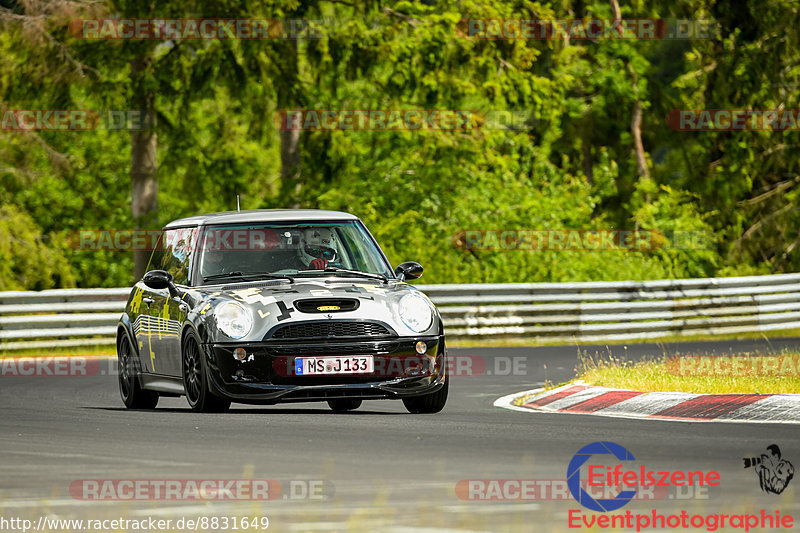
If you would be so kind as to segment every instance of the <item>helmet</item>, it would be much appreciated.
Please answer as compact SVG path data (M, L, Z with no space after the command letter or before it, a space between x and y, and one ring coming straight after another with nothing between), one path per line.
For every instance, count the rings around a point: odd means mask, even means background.
M311 228L303 231L298 253L300 260L306 265L310 265L316 260L324 260L325 265L329 261L333 261L336 257L336 250L334 246L334 234L330 229L324 228Z

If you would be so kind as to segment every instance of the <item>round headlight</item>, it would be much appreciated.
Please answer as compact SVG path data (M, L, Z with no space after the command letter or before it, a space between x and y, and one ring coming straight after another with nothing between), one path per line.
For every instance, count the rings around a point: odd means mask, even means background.
M417 293L410 293L401 299L399 305L399 314L401 319L405 325L415 332L420 333L426 330L430 327L433 320L433 310L427 299L423 296Z
M217 307L215 311L217 326L224 334L233 339L239 339L245 336L250 332L252 325L252 318L249 312L244 307L237 303L233 302L226 302Z

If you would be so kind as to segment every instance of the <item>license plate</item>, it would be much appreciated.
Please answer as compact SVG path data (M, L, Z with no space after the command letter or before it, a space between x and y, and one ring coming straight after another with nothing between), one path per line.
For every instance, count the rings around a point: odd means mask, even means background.
M370 373L374 371L374 363L373 356L370 355L366 356L339 356L317 357L299 357L295 358L295 375L330 375Z

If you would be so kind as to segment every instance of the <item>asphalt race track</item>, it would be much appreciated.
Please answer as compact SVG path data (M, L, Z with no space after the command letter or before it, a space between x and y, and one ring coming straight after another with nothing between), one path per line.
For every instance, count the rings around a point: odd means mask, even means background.
M769 444L779 444L784 457L800 467L800 428L796 425L648 421L540 413L523 413L492 407L492 402L500 396L571 378L578 347L450 349L451 355L470 355L484 363L487 374L453 377L447 408L438 415L408 415L400 402L370 401L353 414L333 414L324 403L266 407L234 406L228 414L193 414L182 397L162 399L156 412L124 410L114 376L72 377L0 377L0 451L0 516L37 519L42 516L86 519L151 517L169 519L227 516L268 516L270 531L379 531L383 532L506 531L568 531L569 510L581 510L586 517L594 515L569 496L553 491L548 500L474 501L455 489L460 480L500 479L564 480L569 461L580 448L594 441L612 441L625 447L650 470L719 471L721 486L690 494L671 491L656 501L632 501L619 512L751 513L778 511L800 520L796 478L781 495L762 493L755 471L743 468L742 457L760 456ZM69 493L76 480L95 479L171 480L180 479L250 479L280 480L284 490L275 501L85 501ZM758 340L612 346L613 352L631 359L664 353L740 353L800 347L800 339ZM603 347L581 346L591 354Z

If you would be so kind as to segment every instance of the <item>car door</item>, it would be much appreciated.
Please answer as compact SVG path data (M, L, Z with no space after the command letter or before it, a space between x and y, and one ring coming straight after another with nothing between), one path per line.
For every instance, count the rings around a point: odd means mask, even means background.
M148 287L140 280L135 287L129 308L133 331L139 354L140 364L140 370L145 373L158 374L159 372L155 364L155 354L159 351L153 336L158 334L157 311L157 302L160 298L159 291ZM160 255L156 251L151 258L147 271L159 268L161 259Z
M170 273L178 290L176 294L167 289L151 291L152 302L149 308L151 319L155 327L149 343L151 363L156 373L167 376L178 377L182 376L181 347L180 337L183 323L189 308L180 297L189 284L194 245L197 237L197 228L181 228L165 230L162 236L163 247L159 268Z

